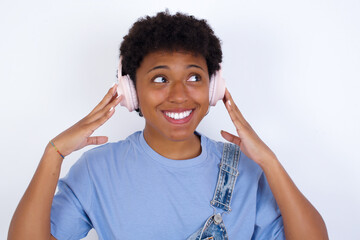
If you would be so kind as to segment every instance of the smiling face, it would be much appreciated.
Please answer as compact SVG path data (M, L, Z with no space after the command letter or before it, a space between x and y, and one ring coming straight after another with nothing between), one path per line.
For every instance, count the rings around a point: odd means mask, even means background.
M209 107L209 79L208 70L205 58L202 56L184 52L168 52L161 51L151 53L145 56L136 72L136 86L139 103L140 108L146 121L144 132L144 136L149 140L162 141L184 141L193 140L195 136L194 132L200 122L207 112Z

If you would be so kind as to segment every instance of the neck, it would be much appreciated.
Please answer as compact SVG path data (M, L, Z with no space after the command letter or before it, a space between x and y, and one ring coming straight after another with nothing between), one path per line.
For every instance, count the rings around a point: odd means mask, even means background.
M144 137L148 145L155 151L161 155L167 158L175 160L181 160L190 159L199 156L201 153L201 144L200 137L194 134L188 138L183 140L173 140L161 135L158 133L150 131L149 129L145 127L144 132Z

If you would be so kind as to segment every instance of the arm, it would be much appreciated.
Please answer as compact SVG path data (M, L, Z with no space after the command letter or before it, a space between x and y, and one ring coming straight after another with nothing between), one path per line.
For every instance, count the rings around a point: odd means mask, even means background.
M54 147L49 143L46 147L37 169L27 189L19 203L11 221L8 234L8 239L55 239L50 233L50 218L51 206L59 177L63 159L56 151ZM94 131L108 120L114 113L114 107L121 101L122 97L118 97L115 93L116 89L116 84L108 92L103 99L94 109L91 113L74 125L54 138L53 142L60 152L65 156L90 144L102 144L107 142L107 137L102 136L98 137L90 137Z
M59 176L62 163L62 159L52 146L48 144L42 157L35 173L13 216L10 226L8 235L8 239L26 239L30 237L29 239L49 239L50 233L50 213L53 196L54 194Z
M325 223L320 215L312 205L302 194L295 185L278 160L276 156L258 136L244 118L234 102L227 89L224 98L224 103L233 122L237 130L238 136L233 135L224 131L220 132L224 138L232 143L237 144L246 155L257 163L263 170L272 192L281 212L283 219L286 239L328 239Z

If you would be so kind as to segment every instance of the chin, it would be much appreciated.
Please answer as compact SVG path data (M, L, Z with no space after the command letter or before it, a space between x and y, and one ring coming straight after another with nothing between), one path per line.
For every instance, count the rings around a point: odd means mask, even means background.
M165 134L166 138L167 138L172 141L177 142L179 142L189 140L194 136L194 131L196 130L192 131L186 130L187 131L181 130L177 130L179 131L170 131L166 133Z

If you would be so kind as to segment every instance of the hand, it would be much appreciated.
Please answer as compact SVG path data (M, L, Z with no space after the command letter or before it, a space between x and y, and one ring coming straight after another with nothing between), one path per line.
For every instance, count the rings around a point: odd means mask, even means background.
M266 163L271 160L276 159L275 154L271 150L258 136L247 121L244 118L240 111L235 104L227 88L225 94L223 101L232 121L235 125L238 136L234 135L222 130L221 134L226 140L235 144L239 146L242 152L247 156L258 164L263 168Z
M89 114L74 125L57 136L52 140L54 144L65 157L74 151L78 150L88 145L99 145L107 142L109 137L103 136L96 136L90 137L96 129L102 125L113 115L115 111L115 107L119 104L123 97L122 95L118 96L116 92L117 84L111 87L105 96L102 100Z

